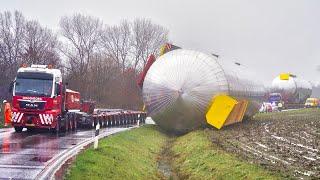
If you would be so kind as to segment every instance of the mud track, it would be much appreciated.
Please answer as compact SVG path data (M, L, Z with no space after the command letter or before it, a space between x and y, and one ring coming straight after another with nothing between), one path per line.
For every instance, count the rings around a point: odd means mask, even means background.
M220 146L227 151L235 154L253 163L259 164L275 172L279 172L293 178L314 179L320 179L320 110L315 109L311 110L300 110L287 112L264 114L259 114L251 120L247 120L242 123L237 124L226 127L222 130L216 130L212 132L212 141Z

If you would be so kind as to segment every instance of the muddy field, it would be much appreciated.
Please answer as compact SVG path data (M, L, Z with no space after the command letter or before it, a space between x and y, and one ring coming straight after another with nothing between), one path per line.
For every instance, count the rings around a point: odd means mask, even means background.
M212 132L212 141L220 146L227 151L233 153L254 163L257 163L273 171L278 171L290 177L308 179L320 179L320 109L304 109L285 112L264 114L257 115L251 120L244 121L243 123L230 126L218 131L218 130Z

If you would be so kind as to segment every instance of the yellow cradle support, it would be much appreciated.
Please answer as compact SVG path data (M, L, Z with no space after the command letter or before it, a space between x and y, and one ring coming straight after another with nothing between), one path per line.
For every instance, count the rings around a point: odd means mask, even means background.
M217 129L221 129L224 125L225 126L239 122L241 122L244 116L245 112L247 108L248 102L247 100L242 100L238 101L235 99L227 95L218 95L213 97L211 106L209 108L208 112L206 113L206 117L207 123L217 128Z
M290 77L290 73L281 73L280 76L280 80L289 80Z

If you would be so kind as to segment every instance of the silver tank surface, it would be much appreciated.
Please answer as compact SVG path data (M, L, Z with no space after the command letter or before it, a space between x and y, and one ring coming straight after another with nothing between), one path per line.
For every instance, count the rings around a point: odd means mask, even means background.
M253 80L257 78L251 74L243 67L234 63L223 62L223 60L211 55L196 51L190 50L179 49L167 53L159 57L151 67L148 72L145 78L143 88L143 99L149 114L159 126L168 131L172 131L178 133L182 133L206 124L205 115L213 96L219 94L227 94L237 99L248 99L250 103L246 115L251 115L257 111L259 106L257 102L261 100L265 93L264 86L260 83Z
M304 103L308 97L310 97L312 93L312 87L311 83L307 81L290 75L288 80L281 80L280 76L279 74L272 82L272 92L276 92L281 93L284 97L286 101L293 103Z

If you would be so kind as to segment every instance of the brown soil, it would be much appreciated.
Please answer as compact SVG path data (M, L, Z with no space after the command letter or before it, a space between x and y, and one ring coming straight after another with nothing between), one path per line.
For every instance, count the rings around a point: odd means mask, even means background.
M220 145L225 150L243 158L250 162L259 164L270 170L284 174L294 178L313 179L320 179L320 111L316 110L309 111L311 110L299 111L293 112L269 113L271 114L258 115L251 120L247 120L241 123L225 127L221 130L217 130L211 131L213 143Z

